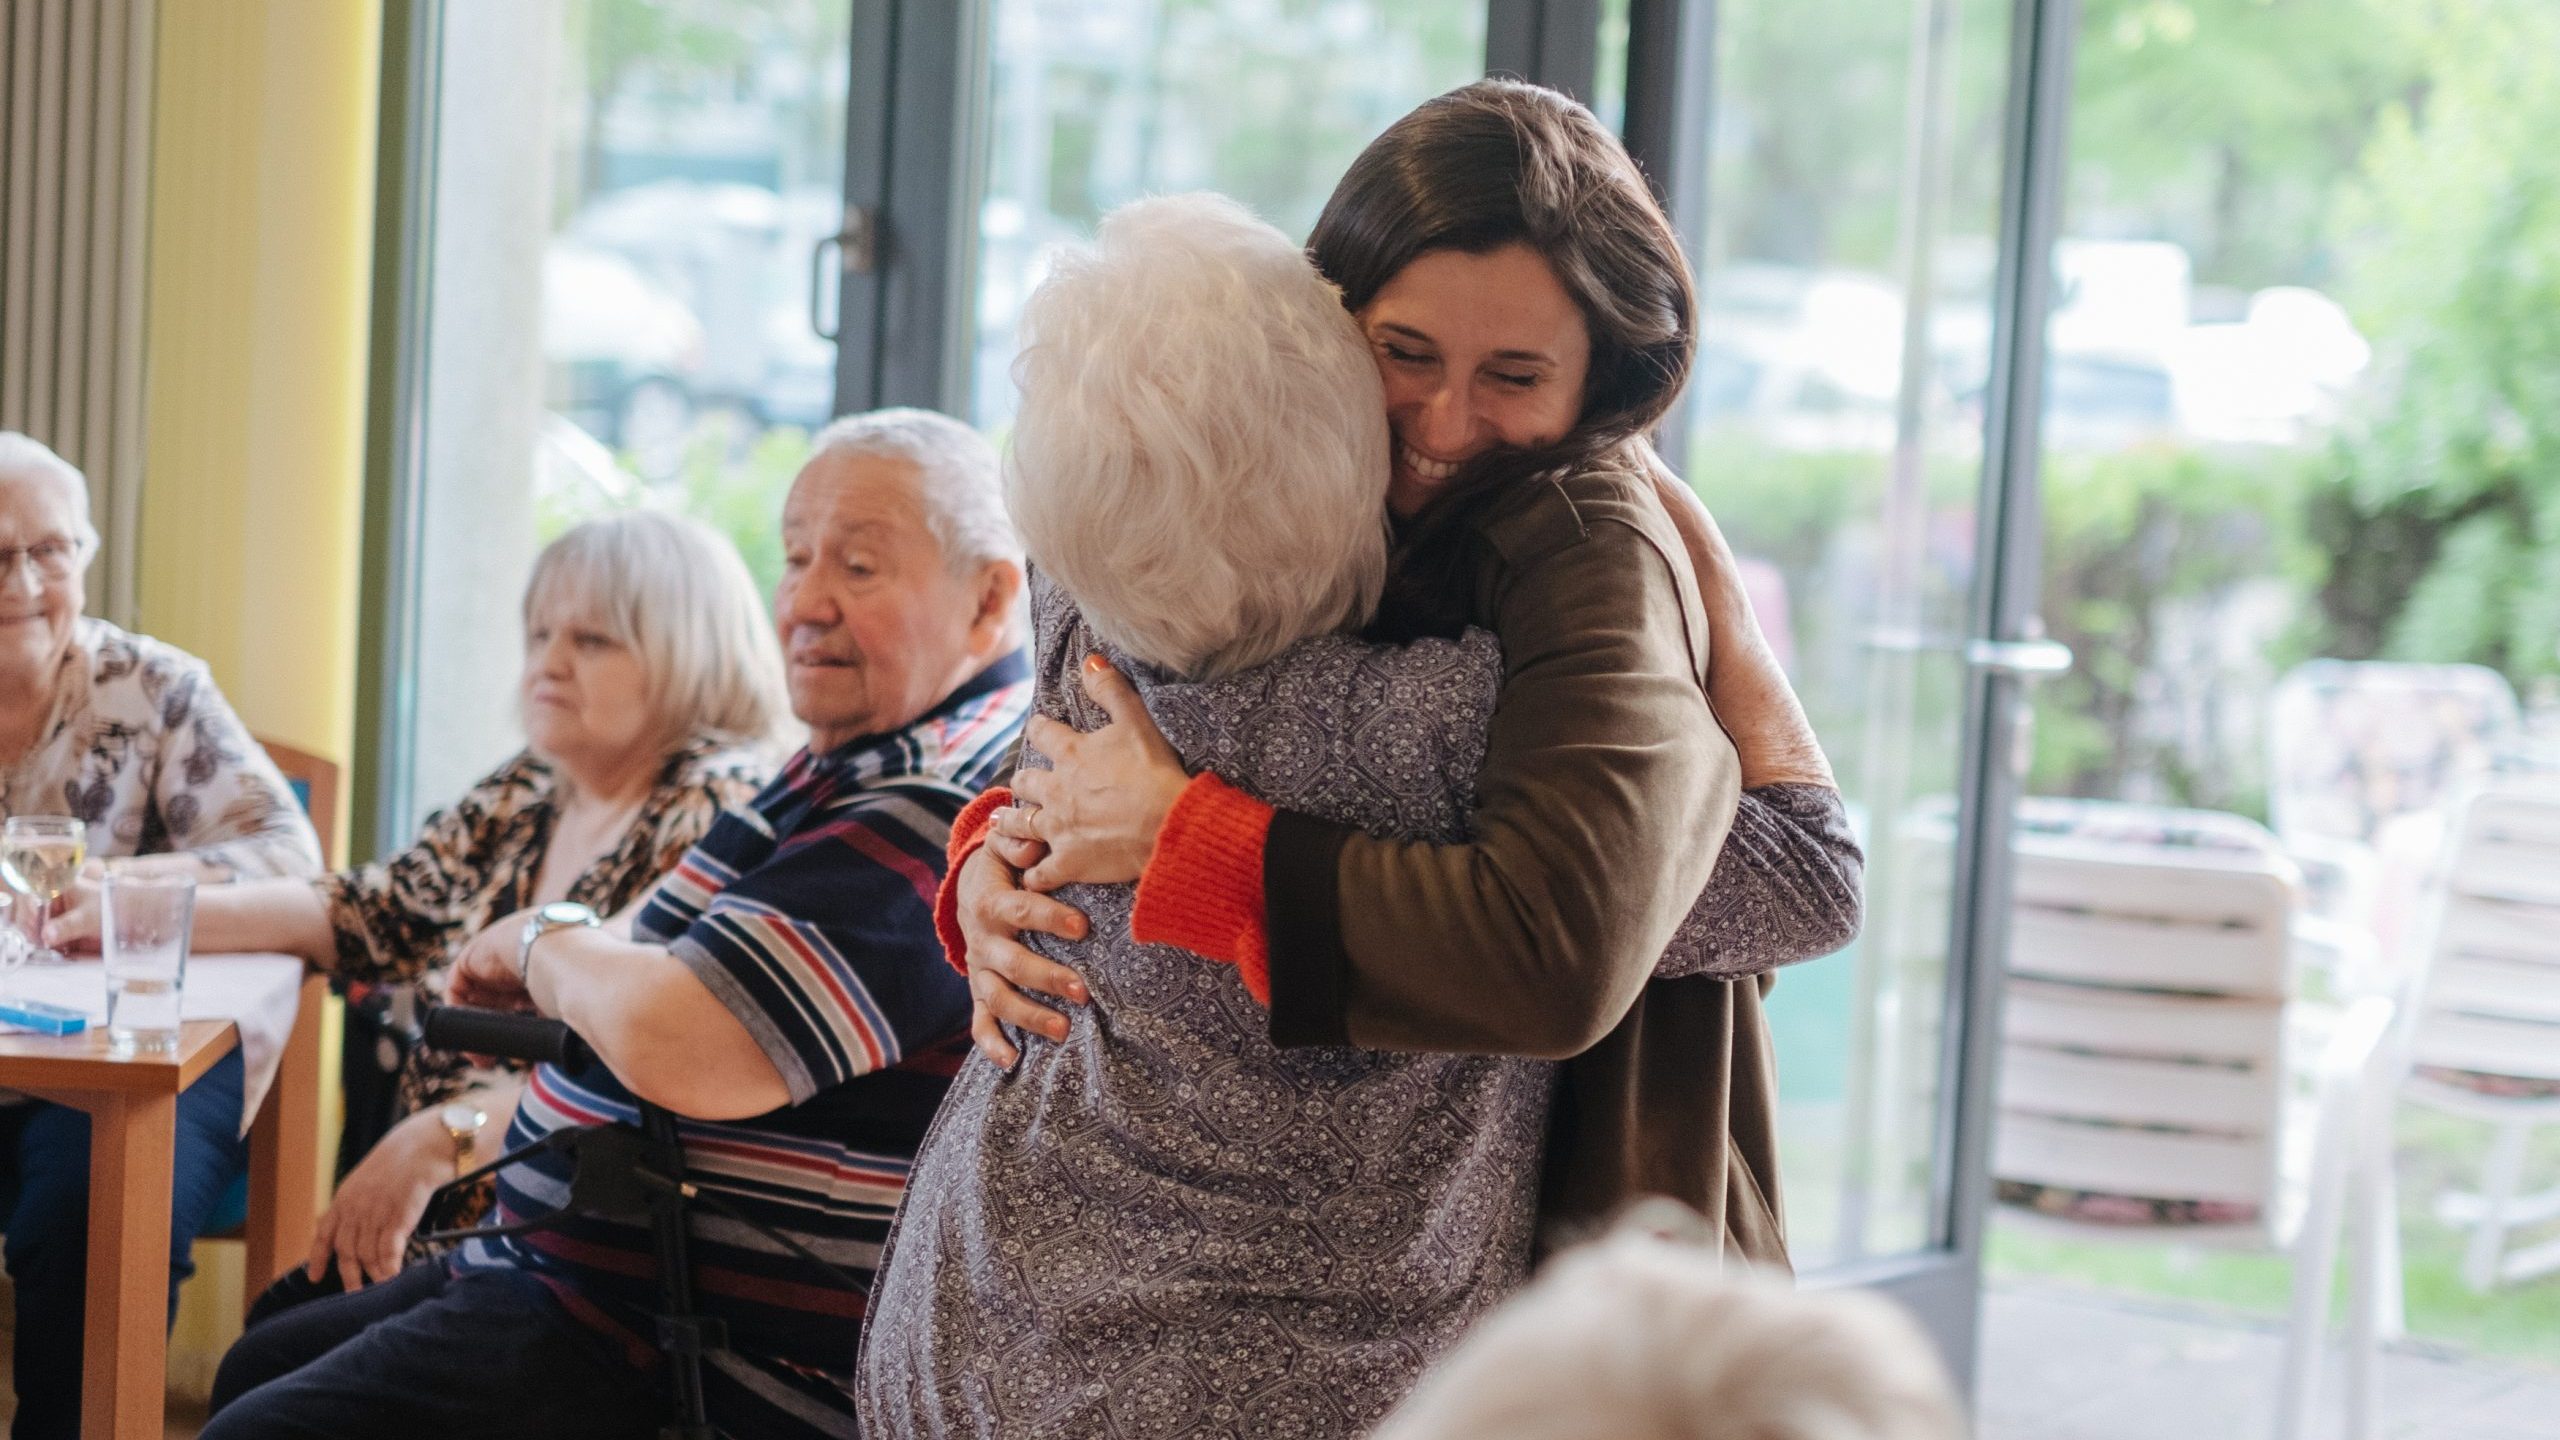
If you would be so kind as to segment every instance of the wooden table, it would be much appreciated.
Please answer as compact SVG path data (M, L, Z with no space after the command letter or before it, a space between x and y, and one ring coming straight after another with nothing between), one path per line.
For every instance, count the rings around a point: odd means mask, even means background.
M169 1246L177 1097L236 1047L238 1031L229 1020L185 1021L175 1053L127 1057L111 1055L102 1025L71 1037L0 1033L0 1086L84 1111L92 1118L82 1433L89 1440L161 1440L165 1407ZM253 1295L310 1243L318 1200L319 1019L324 988L317 976L307 978L276 1080L263 1101L252 1130L247 1290Z

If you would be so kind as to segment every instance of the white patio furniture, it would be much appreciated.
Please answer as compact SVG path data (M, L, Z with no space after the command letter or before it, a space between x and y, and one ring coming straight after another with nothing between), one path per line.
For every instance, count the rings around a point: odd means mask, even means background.
M2560 1237L2509 1249L2511 1231L2560 1218L2560 1180L2542 1191L2524 1191L2528 1141L2536 1128L2560 1122L2560 780L2500 776L2456 803L2431 885L2419 983L2423 996L2411 1028L2404 1097L2430 1108L2483 1121L2495 1128L2479 1191L2440 1196L2439 1217L2471 1231L2462 1274L2475 1292L2560 1270Z
M2394 1008L2388 997L2370 996L2341 1009L2293 998L2301 902L2299 872L2270 833L2241 817L2094 802L2035 800L2022 805L2015 844L2013 911L1994 1163L2001 1198L2031 1221L2090 1235L2274 1250L2291 1260L2293 1298L2274 1405L2275 1440L2303 1435L2317 1386L2332 1282L2366 1097L2385 1088L2382 1041ZM2376 1278L2358 1267L2359 1321L2350 1326L2350 1434L2364 1433ZM2375 1247L2358 1246L2355 1265L2370 1264Z
M2375 844L2395 820L2440 810L2456 793L2488 771L2494 758L2521 734L2520 707L2504 676L2480 666L2318 659L2297 666L2281 678L2270 697L2268 727L2268 805L2272 828L2304 872L2310 911L2324 920L2371 932L2378 880Z

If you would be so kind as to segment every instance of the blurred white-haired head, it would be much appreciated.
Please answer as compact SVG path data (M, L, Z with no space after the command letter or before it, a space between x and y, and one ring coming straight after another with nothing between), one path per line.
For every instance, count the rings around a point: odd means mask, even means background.
M1070 594L1098 635L1143 660L1201 678L1257 665L1306 638L1367 620L1384 585L1389 442L1381 380L1356 323L1298 245L1224 196L1195 194L1134 201L1105 218L1094 245L1064 254L1022 310L1023 349L1013 369L1021 397L1006 469L1007 502L1030 559Z
M1370 1440L1844 1440L1961 1440L1966 1432L1951 1386L1930 1343L1907 1316L1881 1297L1849 1291L1798 1293L1782 1280L1725 1266L1714 1250L1657 1235L1632 1222L1599 1241L1559 1257L1533 1284L1475 1328L1431 1373Z

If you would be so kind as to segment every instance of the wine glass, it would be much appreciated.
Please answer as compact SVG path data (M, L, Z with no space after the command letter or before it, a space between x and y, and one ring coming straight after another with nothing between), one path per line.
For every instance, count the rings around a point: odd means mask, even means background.
M8 977L27 961L33 948L33 943L22 931L26 914L36 903L31 899L22 897L5 887L0 887L0 994L6 993Z
M84 822L68 816L11 816L0 829L0 879L34 903L34 934L40 937L43 920L51 914L53 903L77 875L86 854ZM49 948L38 948L32 958L37 964L63 963L64 957Z

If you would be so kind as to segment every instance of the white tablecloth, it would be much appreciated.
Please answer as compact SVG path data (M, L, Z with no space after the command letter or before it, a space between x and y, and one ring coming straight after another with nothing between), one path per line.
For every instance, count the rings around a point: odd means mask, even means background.
M182 1011L185 1019L227 1019L237 1024L245 1064L241 1132L245 1136L279 1069L284 1047L296 1019L304 965L297 957L268 954L191 955L187 964ZM10 994L76 1009L88 1015L94 1027L106 1024L104 967L91 957L60 965L22 967L4 979Z

